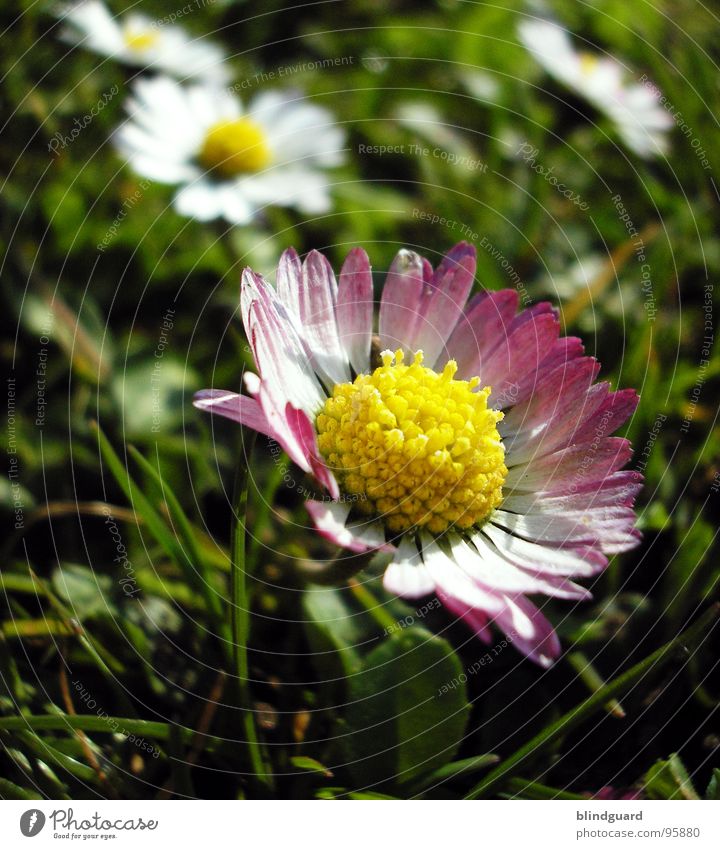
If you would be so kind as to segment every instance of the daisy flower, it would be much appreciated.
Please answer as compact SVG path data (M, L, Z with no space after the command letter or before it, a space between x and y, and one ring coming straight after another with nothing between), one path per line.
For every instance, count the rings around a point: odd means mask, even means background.
M649 83L627 83L625 69L615 58L575 50L567 30L553 22L545 20L526 20L518 26L521 41L548 73L586 99L612 120L621 139L636 154L645 157L666 153L668 149L667 131L673 126L673 119L662 106L658 89Z
M128 107L130 117L115 135L116 146L137 173L163 183L180 185L173 204L179 213L205 221L222 216L235 225L249 222L258 210L267 205L293 206L307 213L324 213L330 208L328 180L322 169L342 162L343 133L327 110L287 92L270 91L258 95L245 110L236 94L207 83L184 87L169 77L137 80Z
M591 594L571 579L592 577L606 568L608 555L634 548L639 539L632 505L643 480L637 472L621 470L632 454L628 440L609 436L633 413L638 399L634 390L611 391L607 382L594 383L600 367L575 337L561 338L558 315L547 302L519 311L517 291L482 292L469 300L476 265L475 248L461 242L435 268L417 253L401 249L388 271L379 308L378 336L373 338L373 287L369 259L360 247L350 251L337 280L326 257L313 250L302 263L292 248L282 254L274 287L248 268L242 276L241 313L258 371L244 376L247 395L211 389L196 394L196 407L232 419L277 441L298 466L324 486L330 498L307 501L307 511L320 534L355 553L380 549L393 553L383 578L387 591L412 600L432 593L485 642L491 641L490 625L498 626L518 649L544 667L560 654L560 643L550 623L527 595L583 601Z
M221 85L229 82L230 74L224 63L225 55L221 49L206 39L192 37L183 29L163 19L152 19L142 14L128 13L120 19L114 17L100 0L86 0L61 9L61 17L69 26L64 33L66 40L79 44L98 53L129 64L166 72L182 78L200 78Z

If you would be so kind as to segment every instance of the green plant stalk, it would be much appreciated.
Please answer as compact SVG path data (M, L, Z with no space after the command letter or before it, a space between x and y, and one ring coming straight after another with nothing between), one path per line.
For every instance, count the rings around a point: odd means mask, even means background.
M397 622L396 618L387 612L365 585L358 582L354 577L347 581L354 596L376 623L380 627L392 634L396 630Z
M606 683L584 653L580 651L573 651L568 654L567 658L569 663L573 668L591 692L596 692L606 685ZM615 717L621 719L625 717L625 712L620 703L617 699L612 699L604 706L608 712Z
M121 728L123 733L149 737L159 740L168 740L170 736L170 725L167 723L123 717L110 717L78 714L44 715L32 715L0 717L0 731L60 731L79 730L92 733L102 732L112 734L117 733L117 729ZM179 727L184 741L191 742L196 733L192 728ZM219 738L213 738L218 743L224 742Z
M231 544L231 627L233 656L237 681L238 696L246 742L248 747L252 771L258 783L267 788L271 782L272 770L266 766L257 732L248 681L249 669L247 646L250 629L250 599L247 585L246 536L246 517L248 498L249 461L254 441L254 435L247 435L241 428L241 439L244 449L241 454L246 463L238 463L234 487L233 508L234 517Z
M258 492L259 496L254 523L254 534L248 543L247 561L249 569L254 570L262 544L260 537L269 520L272 506L277 491L284 475L284 464L275 462L270 472L268 480L262 492Z
M567 733L647 674L658 671L673 657L676 649L683 645L687 648L696 641L716 618L720 609L720 604L714 604L700 619L684 632L658 649L649 656L599 690L551 724L512 754L477 784L465 798L476 799L493 789L502 781L508 778L530 758L536 756L557 739Z

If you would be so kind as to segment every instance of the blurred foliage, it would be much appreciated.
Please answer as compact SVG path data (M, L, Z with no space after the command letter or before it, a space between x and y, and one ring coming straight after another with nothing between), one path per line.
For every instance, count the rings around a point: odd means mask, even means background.
M22 0L22 15L3 9L2 99L6 121L0 138L3 356L8 383L7 468L0 495L9 527L0 568L0 798L182 795L312 797L461 796L584 699L674 638L718 593L717 535L720 476L718 409L720 359L703 366L704 306L714 312L720 263L717 21L710 9L692 0L553 2L541 5L591 44L621 58L634 76L654 79L692 132L674 131L668 160L640 161L622 148L608 121L545 75L516 39L516 23L539 4L345 0L339 26L337 3L292 7L267 2L258 17L245 2L212 2L180 23L225 44L238 80L252 80L243 97L258 94L257 73L332 56L349 60L332 68L286 74L287 82L333 111L348 133L348 162L337 171L333 212L304 221L291 210L272 209L246 229L184 220L171 209L172 188L141 180L122 165L109 142L131 82L140 72L62 43L51 5ZM545 606L570 654L581 652L593 674L564 659L544 673L509 649L469 676L485 648L439 609L422 614L381 590L381 563L372 563L363 584L340 589L306 588L298 565L331 555L330 547L308 529L300 487L286 487L261 439L252 456L248 511L249 681L260 756L272 775L269 785L255 782L228 645L231 497L236 466L247 462L236 427L195 412L189 398L200 386L239 388L242 368L250 365L237 310L239 272L246 264L269 274L284 247L325 250L336 267L351 246L362 245L373 259L377 288L396 249L415 245L433 260L462 237L478 245L478 286L496 290L521 282L529 298L558 302L569 333L581 335L614 386L637 386L642 402L626 429L647 482L638 507L645 541L593 582L594 602ZM717 786L717 636L705 634L691 650L675 652L619 699L624 718L601 701L581 727L548 735L541 755L493 786L501 797L564 798L592 795L610 783L662 799ZM562 196L517 153L524 142L538 149L538 159L589 204L586 212ZM621 216L617 195L642 241L652 283L645 287L636 244ZM100 99L117 89L105 108L68 144L58 144ZM404 153L381 155L360 152L370 145L401 145ZM102 451L93 421L99 422L119 456ZM141 4L148 15L168 15L160 0ZM439 696L448 680L464 682Z

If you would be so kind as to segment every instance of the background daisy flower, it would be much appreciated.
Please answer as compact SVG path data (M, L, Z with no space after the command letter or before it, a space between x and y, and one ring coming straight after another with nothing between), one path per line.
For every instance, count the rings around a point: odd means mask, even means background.
M296 93L272 91L258 95L245 110L237 95L209 84L183 87L168 77L137 81L128 108L131 117L115 134L116 145L137 173L164 183L181 185L174 202L179 213L205 221L222 216L234 224L245 224L265 205L293 206L307 213L323 213L330 208L328 180L322 169L341 163L344 134L327 110L299 98Z
M595 383L600 364L585 355L579 338L561 338L557 313L545 302L519 312L517 291L483 292L469 300L476 264L474 247L461 242L435 268L413 251L401 250L388 271L380 302L378 336L373 345L373 286L368 256L358 247L349 253L337 281L327 258L313 250L302 263L292 248L281 256L274 288L248 268L242 276L241 313L259 373L245 375L246 395L209 389L196 394L195 405L243 424L276 440L302 469L313 474L332 496L330 501L310 500L306 506L320 534L355 552L383 549L394 553L383 579L387 590L410 599L433 593L487 643L495 623L524 654L546 667L560 654L560 643L549 621L526 596L540 595L577 600L589 598L589 592L571 579L595 576L606 567L608 555L634 548L639 539L632 505L642 483L639 473L621 470L632 454L628 440L609 436L634 412L638 399L634 390L611 391L607 383Z
M660 94L656 87L648 83L628 83L624 67L614 58L574 49L568 31L556 23L545 20L525 20L518 27L522 43L540 64L555 78L578 93L611 119L624 143L642 158L665 153L668 149L667 131L673 126L673 119L659 102Z
M183 79L200 78L220 84L226 84L232 76L224 63L225 53L206 38L192 37L182 28L162 18L156 19L132 11L116 19L100 0L86 0L61 9L61 17L69 26L64 33L66 39L101 54L122 62L172 74Z

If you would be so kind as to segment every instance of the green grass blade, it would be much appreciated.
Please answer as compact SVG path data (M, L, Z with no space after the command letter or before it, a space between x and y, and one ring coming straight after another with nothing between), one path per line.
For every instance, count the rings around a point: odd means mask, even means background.
M209 579L207 565L200 551L191 523L171 488L167 486L159 471L159 457L157 469L133 446L129 445L128 450L140 467L155 484L166 506L174 527L177 531L182 544L183 551L194 567L197 574L195 582L201 591L210 612L219 620L222 614L222 605L220 597L213 589Z
M68 773L81 781L95 783L98 777L94 770L89 766L59 751L54 747L31 732L23 731L16 731L15 736L24 746L32 752L35 757L59 769Z
M23 801L39 800L43 798L40 794L35 791L24 788L4 778L0 778L0 799L7 800L25 800Z
M467 776L484 770L497 764L500 759L498 755L492 754L484 754L449 763L434 771L417 782L412 784L409 791L409 795L415 795L427 789L450 779Z
M90 733L121 733L125 735L144 736L163 741L169 740L170 734L170 725L166 723L123 717L75 714L71 715L31 715L0 717L0 731L60 731L79 730ZM184 742L190 742L196 732L189 728L179 726ZM214 737L215 742L220 744L224 741Z
M99 426L95 422L94 427L96 431L101 452L112 474L134 510L139 514L155 539L183 574L189 585L195 587L204 599L210 588L206 582L201 579L196 567L188 557L187 553L170 530L162 517L155 509L125 467Z
M270 471L267 483L262 491L257 490L258 494L255 519L253 526L253 536L248 543L247 561L251 569L255 568L258 557L263 545L261 539L264 530L270 519L270 515L277 491L282 481L286 468L282 462L276 462Z
M509 794L502 794L510 798L518 798L536 800L568 800L587 801L587 797L564 790L552 787L536 782L520 778L511 778L508 783Z
M561 736L567 733L589 717L600 710L615 697L628 689L647 675L657 672L674 656L676 649L694 644L716 618L720 609L720 605L715 605L695 623L683 633L667 643L643 660L599 690L551 724L514 753L476 785L466 797L468 800L478 798L492 790L502 781L508 778L531 758L535 757Z
M135 482L99 426L95 422L93 426L97 433L99 445L102 455L116 481L123 491L132 508L143 520L156 540L176 564L182 568L184 559L175 538L160 515L152 506L139 487Z
M253 774L260 785L268 786L271 780L272 771L265 765L261 746L258 738L248 681L249 671L247 645L250 629L250 600L247 584L246 535L246 519L248 496L249 469L247 464L238 463L233 500L233 524L231 546L231 626L235 672L237 677L238 698L242 714L242 722ZM241 434L245 446L241 455L249 462L255 436L246 436Z

